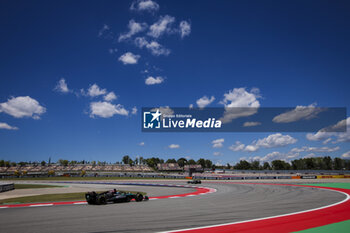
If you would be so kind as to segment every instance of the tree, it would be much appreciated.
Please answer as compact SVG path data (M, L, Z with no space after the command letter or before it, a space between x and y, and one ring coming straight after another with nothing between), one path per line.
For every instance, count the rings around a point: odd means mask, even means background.
M334 170L340 170L344 167L343 164L343 160L339 158L334 158L334 163L333 161L334 165Z
M191 159L189 160L188 160L187 164L191 165L195 165L196 164L195 160Z
M147 158L145 161L148 166L153 168L155 169L157 168L157 164L160 163L164 163L164 160L162 159L160 159L156 157L151 157L153 158Z
M264 170L271 170L271 167L269 163L268 162L264 162L263 167Z
M173 159L169 159L165 162L168 163L177 163L176 159L172 158Z
M206 167L206 163L205 159L201 158L198 160L197 159L197 164L201 165L203 169L204 168Z
M10 161L5 161L4 164L5 167L10 167L11 165L10 166Z
M47 163L43 160L42 162L41 160L41 166L45 166L46 164Z
M254 170L259 170L260 166L260 162L258 161L255 161L251 162L251 169Z
M207 159L206 161L205 159L205 168L212 168L213 164L211 160Z
M122 161L124 164L129 164L129 162L131 159L128 155L124 155L126 156L123 156Z
M251 165L248 161L244 160L239 160L241 161L237 163L234 167L235 169L240 170L247 170L251 168Z
M226 166L227 169L231 169L231 166L228 162Z
M29 163L25 162L22 161L18 163L22 168L24 166Z
M272 161L272 168L275 170L289 170L291 168L290 164L285 162L286 161L279 160L276 160Z
M144 163L144 159L145 158L141 157L139 159L139 164L143 165Z
M183 158L179 158L177 161L177 162L180 167L185 167L183 166L187 164L187 159Z
M0 167L4 167L5 165L5 161L4 160L0 160Z
M58 161L60 165L64 166L68 166L69 161L67 160L60 159L59 161Z
M332 170L332 160L330 156L325 156L327 157L323 157L323 162L325 165L325 169L328 170Z
M315 167L314 158L305 158L306 169L312 170L310 169L315 169Z
M16 162L11 162L11 166L14 167L18 166L17 165Z

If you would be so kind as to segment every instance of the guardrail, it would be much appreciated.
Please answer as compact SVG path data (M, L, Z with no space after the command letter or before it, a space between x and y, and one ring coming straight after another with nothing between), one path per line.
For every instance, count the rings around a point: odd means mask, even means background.
M0 182L0 193L3 192L9 191L15 189L14 187L14 183L7 183L1 184Z

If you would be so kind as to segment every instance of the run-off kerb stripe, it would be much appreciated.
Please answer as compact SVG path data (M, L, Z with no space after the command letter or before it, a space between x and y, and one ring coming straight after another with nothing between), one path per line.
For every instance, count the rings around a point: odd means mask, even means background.
M196 189L196 191L194 192L187 193L175 195L159 196L153 197L149 197L150 200L154 200L170 198L174 198L187 197L188 195L193 196L198 196L196 195L211 193L216 192L216 189L204 187L200 187L184 185L177 185L161 184L157 184L135 183L123 183L103 182L54 182L57 183L63 183L86 184L97 184L120 185L131 185L136 186L134 185L143 186L153 186L164 187L185 188L189 188ZM72 205L87 204L87 202L85 201L70 201L66 202L61 202L39 203L30 203L16 204L4 205L0 205L0 209L8 208L23 207L43 207L59 205Z
M301 185L281 184L248 183L238 183L241 184L270 185L290 186L325 189L342 193L347 197L344 200L330 205L313 209L286 214L275 216L244 221L228 223L216 225L170 231L165 231L168 233L176 232L189 233L210 233L214 232L227 233L237 232L250 233L256 232L257 233L283 233L299 231L322 226L343 221L350 219L350 190L346 189L326 187L310 186ZM233 182L224 182L228 184ZM216 184L220 182L212 182Z

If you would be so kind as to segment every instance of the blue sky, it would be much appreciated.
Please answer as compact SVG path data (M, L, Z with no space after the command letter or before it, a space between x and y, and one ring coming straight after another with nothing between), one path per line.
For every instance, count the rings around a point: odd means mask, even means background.
M238 103L242 106L275 107L315 106L324 107L349 107L350 15L350 3L345 1L154 1L0 1L1 54L0 84L0 158L13 161L59 159L120 161L123 155L168 158L190 157L196 159L203 157L211 159L218 163L235 163L241 158L269 161L273 159L290 159L323 155L350 157L350 134L262 133L141 133L141 107L165 106L178 107L198 106L197 101L205 107L218 107ZM138 113L132 113L135 106Z

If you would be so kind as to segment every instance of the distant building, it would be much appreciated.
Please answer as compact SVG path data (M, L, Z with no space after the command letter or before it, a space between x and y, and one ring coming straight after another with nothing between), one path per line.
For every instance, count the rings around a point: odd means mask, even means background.
M164 163L160 164L161 163L157 164L157 167L159 171L174 172L184 171L183 170L177 163Z

